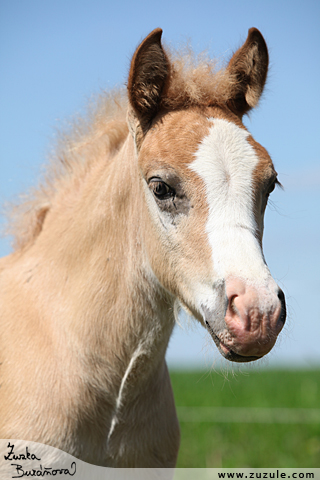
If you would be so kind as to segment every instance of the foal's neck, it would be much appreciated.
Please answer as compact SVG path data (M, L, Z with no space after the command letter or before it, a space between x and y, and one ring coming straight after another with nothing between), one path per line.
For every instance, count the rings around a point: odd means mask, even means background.
M163 362L166 348L173 326L172 304L157 281L148 263L144 249L143 238L144 223L147 216L131 137L128 137L120 151L110 159L101 158L95 163L82 182L59 196L44 225L43 230L35 246L42 257L42 273L39 278L39 290L46 305L47 319L60 343L63 335L73 353L88 370L88 379L91 373L95 383L100 384L99 373L110 390L120 388L121 382L133 358L145 356L145 376ZM108 378L100 367L108 367ZM44 281L48 288L42 288ZM50 296L45 296L49 290Z

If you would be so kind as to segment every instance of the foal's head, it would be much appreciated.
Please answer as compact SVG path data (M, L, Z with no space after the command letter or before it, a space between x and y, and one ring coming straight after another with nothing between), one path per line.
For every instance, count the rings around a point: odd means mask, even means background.
M229 360L244 362L260 358L271 350L285 322L285 306L284 295L273 279L264 259L262 250L263 218L269 195L277 183L277 175L267 151L252 138L242 123L242 116L257 104L266 80L268 65L268 52L264 39L258 30L252 28L245 43L232 57L225 71L214 76L204 65L187 78L182 77L161 46L161 30L157 29L148 36L137 49L132 60L128 83L129 104L128 121L130 130L134 138L141 181L141 190L148 207L149 227L146 233L146 247L152 269L161 284L209 330L221 354Z

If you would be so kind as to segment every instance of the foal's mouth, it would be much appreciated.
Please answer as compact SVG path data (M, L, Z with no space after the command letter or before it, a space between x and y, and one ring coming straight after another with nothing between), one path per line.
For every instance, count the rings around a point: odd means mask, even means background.
M257 360L263 357L261 356L244 356L237 353L225 345L213 331L211 327L207 321L205 321L207 328L211 335L220 353L223 357L229 361L241 363L249 362Z

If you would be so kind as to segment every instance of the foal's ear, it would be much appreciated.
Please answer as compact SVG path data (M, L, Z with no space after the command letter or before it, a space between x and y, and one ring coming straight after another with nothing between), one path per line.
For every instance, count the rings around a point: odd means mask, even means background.
M162 30L159 28L154 30L144 39L135 52L132 58L127 87L130 105L143 130L144 130L149 123L158 111L162 93L169 73L169 62L161 44Z
M252 108L256 106L262 93L266 81L269 59L267 45L260 31L255 28L250 28L247 39L243 46L232 56L227 69L231 76L232 82L234 82L233 97L228 102L229 108L240 117Z

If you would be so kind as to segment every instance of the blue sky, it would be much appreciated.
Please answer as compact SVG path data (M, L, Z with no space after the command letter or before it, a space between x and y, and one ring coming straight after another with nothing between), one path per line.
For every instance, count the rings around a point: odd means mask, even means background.
M267 210L264 243L265 256L274 277L286 293L289 317L280 341L265 364L309 366L320 363L320 253L320 125L319 121L320 101L320 4L319 0L291 1L226 0L194 1L185 0L153 2L149 1L55 0L1 0L0 5L0 200L2 204L35 184L53 143L56 129L67 124L74 114L83 111L88 100L101 91L125 83L131 56L140 40L155 27L162 27L164 43L177 47L188 39L196 52L207 49L211 56L228 59L245 39L249 28L253 26L260 29L268 44L270 56L270 72L264 96L259 106L245 122L255 139L264 145L271 155L285 189L276 191ZM182 363L195 366L217 362L219 356L200 328L177 329L170 344L168 358L171 364ZM0 240L0 256L10 252L8 239Z

